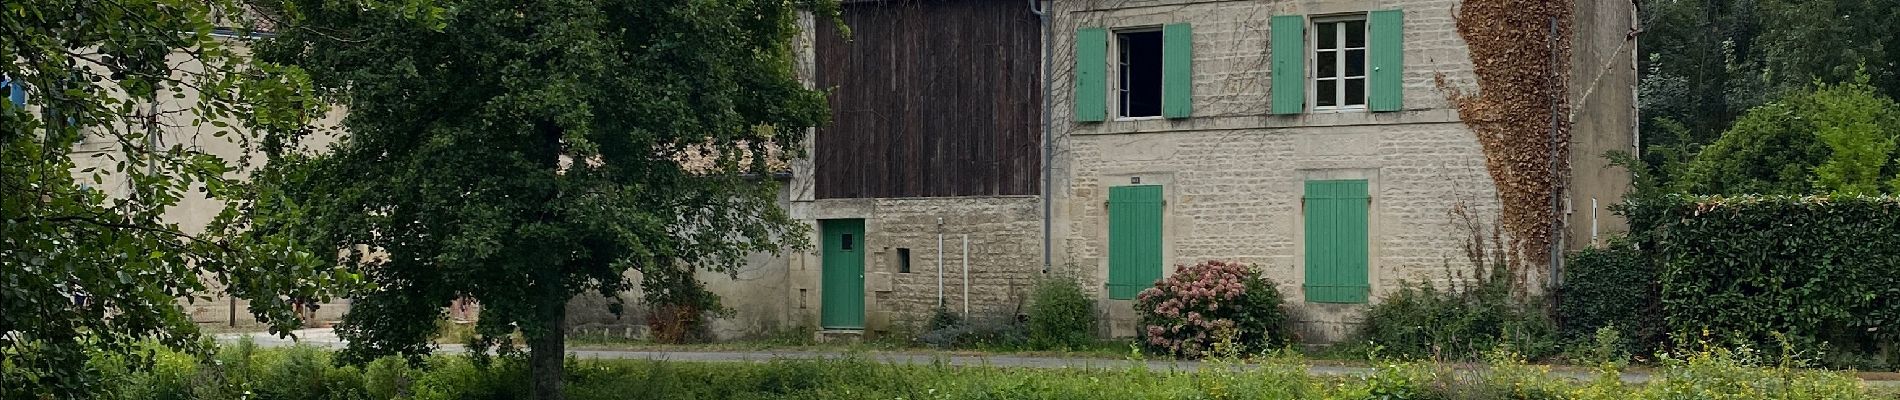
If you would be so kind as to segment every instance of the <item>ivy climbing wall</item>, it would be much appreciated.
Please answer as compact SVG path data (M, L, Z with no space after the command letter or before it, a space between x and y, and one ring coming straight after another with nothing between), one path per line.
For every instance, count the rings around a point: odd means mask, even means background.
M1502 209L1497 226L1507 237L1514 286L1521 291L1541 286L1539 271L1545 270L1559 229L1559 202L1568 169L1570 134L1568 91L1573 2L1553 0L1462 0L1455 12L1457 30L1467 44L1476 77L1476 90L1443 85L1464 122L1476 136L1486 157L1486 166L1495 184Z

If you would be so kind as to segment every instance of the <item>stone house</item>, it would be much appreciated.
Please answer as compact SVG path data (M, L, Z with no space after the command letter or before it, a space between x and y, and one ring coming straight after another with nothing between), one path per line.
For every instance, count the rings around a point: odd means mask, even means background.
M1300 332L1309 341L1342 340L1365 307L1406 282L1447 280L1447 268L1469 264L1463 250L1468 237L1454 212L1464 212L1481 222L1494 223L1500 206L1482 147L1442 87L1475 87L1471 55L1455 25L1456 0L1284 0L1280 1L1057 1L1052 4L1053 49L1058 58L1052 88L1058 155L1052 165L1054 220L1061 263L1075 267L1100 294L1112 336L1132 335L1135 327L1130 298L1178 265L1217 258L1254 264L1282 286ZM1627 172L1606 170L1602 154L1612 150L1635 150L1633 5L1628 2L1577 0L1572 75L1584 78L1569 92L1595 96L1572 103L1584 117L1574 128L1568 201L1591 207L1568 218L1570 246L1585 246L1622 225L1599 207L1620 199L1630 183Z
M976 316L1013 316L1029 284L1046 273L1076 276L1100 299L1105 335L1133 335L1132 296L1179 265L1218 258L1254 264L1282 286L1303 337L1316 342L1342 339L1366 307L1407 281L1445 280L1446 268L1467 264L1457 210L1488 224L1501 209L1481 146L1442 87L1474 87L1473 63L1452 15L1459 0L1045 1L1046 26L1031 5L1010 1L912 1L848 2L843 9L848 39L822 21L813 25L807 75L832 94L833 125L819 130L807 147L812 157L794 164L788 198L794 215L812 222L814 250L790 258L785 303L788 324L830 331L889 331L918 326L937 305ZM1575 112L1564 213L1568 247L1588 246L1623 225L1602 208L1626 192L1630 177L1601 158L1606 151L1635 149L1634 5L1620 0L1576 0L1569 63ZM1039 44L1050 49L1046 90L1038 76ZM1048 139L1039 138L1037 117L1048 117ZM1050 96L1048 109L1037 107L1044 93Z
M711 326L720 339L800 331L901 334L921 327L938 307L976 319L1018 316L1031 284L1048 275L1078 277L1099 301L1105 337L1133 335L1132 295L1181 264L1216 259L1253 263L1281 285L1305 339L1324 342L1343 338L1364 308L1407 281L1443 279L1445 267L1465 263L1455 208L1489 221L1501 208L1479 143L1438 83L1469 88L1475 78L1468 50L1452 19L1460 0L1048 0L846 1L840 26L806 18L797 68L811 85L830 92L832 124L816 131L782 177L781 205L811 226L810 249L782 255L759 254L734 275L703 273L699 277L735 312ZM1570 101L1575 110L1566 197L1567 247L1587 246L1623 226L1604 209L1628 188L1629 176L1600 157L1606 151L1635 149L1634 5L1620 0L1574 0ZM572 300L569 325L578 333L635 336L645 329L643 315L607 315L602 298ZM187 307L204 323L243 315L242 304L199 304ZM186 204L177 211L181 226L202 225L217 207ZM188 141L220 154L238 151L182 131L160 140ZM331 317L346 307L338 303L322 310Z

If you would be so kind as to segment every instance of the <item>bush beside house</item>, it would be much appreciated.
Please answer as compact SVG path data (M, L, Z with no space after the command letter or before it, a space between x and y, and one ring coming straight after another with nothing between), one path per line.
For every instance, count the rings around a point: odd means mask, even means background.
M1193 265L1179 267L1174 274L1159 281L1137 295L1136 306L1140 319L1138 333L1141 346L1152 352L1186 357L1200 357L1215 349L1215 344L1226 341L1238 347L1234 351L1263 351L1287 342L1287 313L1282 307L1283 300L1275 284L1262 276L1258 270L1245 264L1222 261L1206 261Z

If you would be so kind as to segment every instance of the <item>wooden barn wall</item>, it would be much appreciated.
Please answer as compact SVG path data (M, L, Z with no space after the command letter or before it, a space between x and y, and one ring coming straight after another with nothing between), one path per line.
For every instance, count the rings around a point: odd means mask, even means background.
M851 32L847 39L834 24L817 23L816 68L819 87L828 89L833 123L816 133L813 153L817 198L933 197L1037 194L1039 182L1040 56L1038 23L1025 2L1018 0L902 1L850 3L844 7L843 20Z

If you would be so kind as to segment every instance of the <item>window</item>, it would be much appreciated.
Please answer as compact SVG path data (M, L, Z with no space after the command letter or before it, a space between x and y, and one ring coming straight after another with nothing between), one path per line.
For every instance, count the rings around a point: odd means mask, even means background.
M907 248L897 248L898 262L898 273L912 273L911 260L912 260L911 253L911 249Z
M853 235L849 233L844 233L846 234L842 234L841 249L845 251L849 251L853 250L854 246L853 239Z
M1160 116L1162 111L1162 85L1163 34L1158 30L1119 32L1117 36L1119 83L1118 89L1119 117L1127 118Z
M1366 105L1367 77L1367 24L1362 15L1345 18L1316 19L1314 23L1313 50L1313 80L1314 106L1316 110L1339 109L1363 109Z

